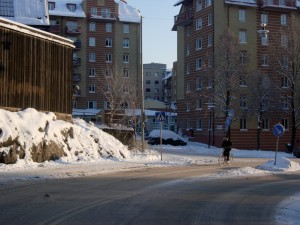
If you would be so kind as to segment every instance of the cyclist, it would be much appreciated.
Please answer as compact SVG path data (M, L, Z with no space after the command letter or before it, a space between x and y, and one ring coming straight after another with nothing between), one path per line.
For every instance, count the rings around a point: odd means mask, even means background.
M224 150L223 149L223 154L225 162L228 163L231 149L232 145L232 142L227 138L229 137L224 137L223 142L221 146Z

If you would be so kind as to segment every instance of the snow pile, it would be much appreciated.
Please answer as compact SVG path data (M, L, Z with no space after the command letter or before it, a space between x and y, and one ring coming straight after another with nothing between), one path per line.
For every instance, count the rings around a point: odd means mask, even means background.
M257 169L271 171L279 171L292 172L300 170L300 166L299 163L294 162L284 157L278 157L275 164L275 160L270 160L262 165L258 166Z
M47 143L54 142L63 149L65 156L61 158L61 162L88 161L92 161L99 160L110 157L119 160L130 157L130 153L126 146L112 136L91 124L87 124L84 120L74 120L74 124L60 120L56 120L55 114L50 112L46 113L39 112L31 108L30 108L17 112L9 112L5 110L0 110L0 144L14 140L20 144L25 149L25 164L32 162L31 153L33 147L38 145L43 142ZM6 147L1 147L0 152L9 152L11 146Z

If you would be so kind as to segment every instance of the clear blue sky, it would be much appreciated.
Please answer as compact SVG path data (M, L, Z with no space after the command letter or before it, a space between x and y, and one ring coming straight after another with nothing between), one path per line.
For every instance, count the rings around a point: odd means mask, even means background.
M181 6L172 6L179 1L177 0L126 0L129 5L140 10L142 14L143 18L143 63L151 63L151 62L167 64L167 68L171 69L174 61L177 61L177 34L175 31L171 31L174 24L174 16L178 14Z

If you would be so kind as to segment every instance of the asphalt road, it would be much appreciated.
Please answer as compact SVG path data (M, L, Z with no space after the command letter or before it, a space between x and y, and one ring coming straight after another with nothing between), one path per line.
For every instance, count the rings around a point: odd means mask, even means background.
M263 225L274 224L273 220L276 207L279 203L290 195L299 191L300 183L299 174L272 175L268 176L218 179L198 177L239 166L240 165L221 167L216 165L206 166L173 167L161 168L146 168L133 171L127 171L90 177L74 178L23 183L0 185L0 224L54 224L75 225L79 224L120 225L173 225L220 224Z

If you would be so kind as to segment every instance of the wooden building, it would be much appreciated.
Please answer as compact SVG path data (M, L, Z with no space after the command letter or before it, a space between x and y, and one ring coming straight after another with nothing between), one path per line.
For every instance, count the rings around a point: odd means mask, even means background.
M2 18L0 18L0 107L5 108L26 108L30 107L43 111L50 111L59 113L72 114L72 61L73 41L62 37Z

